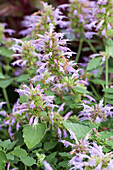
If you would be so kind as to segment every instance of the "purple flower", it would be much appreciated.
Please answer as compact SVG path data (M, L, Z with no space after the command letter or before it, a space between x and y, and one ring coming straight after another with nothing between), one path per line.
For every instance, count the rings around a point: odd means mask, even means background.
M45 170L52 170L54 169L50 166L49 162L48 164L46 160L44 160L43 163L45 167Z
M62 134L61 130L62 129L58 128L58 134L59 140L61 140Z
M0 109L2 109L2 106L7 103L5 102L0 102Z
M102 122L106 120L108 116L109 118L109 116L111 117L113 116L113 112L111 111L113 108L113 107L112 107L108 105L107 104L104 108L103 103L104 100L102 100L104 99L100 100L99 104L95 104L94 106L92 105L93 106L89 106L83 103L84 104L82 104L84 108L83 111L81 111L79 115L80 119L80 121L87 120L91 121L92 122Z

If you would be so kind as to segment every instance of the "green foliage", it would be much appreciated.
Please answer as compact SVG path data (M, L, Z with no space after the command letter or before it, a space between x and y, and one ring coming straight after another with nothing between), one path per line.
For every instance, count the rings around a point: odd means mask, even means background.
M37 123L39 124L34 126L34 127L29 125L25 125L23 131L23 133L24 141L29 149L30 149L36 145L41 141L45 134L46 130L46 125L45 124L41 124Z
M14 81L11 79L8 79L4 80L0 80L0 88L6 88Z
M78 140L80 140L80 139L85 137L87 133L89 133L91 131L92 127L90 127L90 126L85 124L79 123L68 121L64 121L63 123L66 129L69 130L73 131L75 134Z
M101 57L97 57L99 58L94 58L90 60L87 67L87 71L96 69L99 65L100 66L102 59Z
M24 75L20 75L20 76L15 78L15 81L23 83L24 82L28 80L29 79L29 75L27 74L22 74Z

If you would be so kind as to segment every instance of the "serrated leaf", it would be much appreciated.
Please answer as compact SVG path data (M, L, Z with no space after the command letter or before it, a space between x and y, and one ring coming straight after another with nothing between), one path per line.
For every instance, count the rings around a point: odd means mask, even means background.
M101 122L102 126L103 127L107 127L109 129L113 129L113 118L109 118L111 119L104 121L106 122Z
M0 151L0 166L1 170L5 170L5 168L7 160L5 153L2 151Z
M63 161L58 164L60 166L64 168L69 169L68 167L68 163L70 163L66 160L67 161Z
M45 91L45 94L48 96L54 96L54 93L51 91Z
M113 94L105 94L105 98L110 99L112 99L113 101Z
M62 157L70 157L71 155L67 152L61 152L58 154Z
M78 86L74 87L74 91L75 90L80 93L89 93L87 90L81 87L76 87Z
M0 79L5 79L5 77L0 71Z
M14 160L14 155L12 153L8 153L6 156L8 160Z
M111 104L113 105L113 100L106 100L106 103Z
M17 141L15 141L11 142L9 138L8 140L3 141L2 143L2 147L7 148L7 150L9 150L13 148Z
M52 159L54 159L55 155L56 157L57 152L53 152L55 153L51 153L50 155L46 156L46 161L50 163L51 163Z
M45 142L44 145L44 149L47 151L54 148L57 144L57 142L51 141L49 142Z
M92 129L91 127L81 123L79 123L68 121L64 121L63 123L66 129L69 130L73 131L75 134L75 135L79 141L81 138L84 138L88 132Z
M23 163L28 166L31 166L35 164L36 162L37 161L33 158L29 156L24 155L23 154L20 158Z
M113 88L106 88L108 89L103 89L104 92L109 93L113 93Z
M88 72L90 70L92 70L98 67L99 66L100 66L102 59L102 57L97 57L99 58L94 58L89 61L87 68Z
M9 80L0 80L0 88L6 88L14 81L11 79L7 79Z
M27 154L26 150L25 150L21 148L19 147L21 146L17 146L17 148L16 146L12 152L12 154L20 158L20 157L24 155L27 156Z
M39 124L33 127L34 126L25 125L23 131L23 133L24 141L29 149L30 149L36 145L41 141L45 134L46 130L46 125L44 124L39 123Z
M19 100L20 103L24 103L27 102L28 99L26 95L22 95Z
M4 46L1 46L0 49L0 55L4 56L8 58L11 58L11 55L14 53L12 52L14 51L10 50Z
M99 79L95 79L91 81L95 84L105 85L106 84L104 80Z
M29 79L29 75L27 74L22 74L24 75L20 75L20 76L15 78L16 81L19 82L23 82L28 80Z

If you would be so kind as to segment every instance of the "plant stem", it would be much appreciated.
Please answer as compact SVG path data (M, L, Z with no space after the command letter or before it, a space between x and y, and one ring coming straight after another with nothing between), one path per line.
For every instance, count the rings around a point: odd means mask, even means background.
M108 88L108 57L106 57L106 62L105 66L106 66L105 70L105 74L106 84L106 88ZM107 46L106 44L105 48L106 54L107 52Z
M77 63L79 59L80 56L83 43L83 39L80 40L78 51L77 54L75 61Z
M6 103L7 101L7 107L9 111L11 109L10 106L10 105L7 93L6 88L2 88L3 93ZM2 70L1 63L0 66L0 72L3 73Z
M96 90L92 84L90 82L90 86L93 92L97 98L98 100L99 98L99 96Z
M27 165L25 165L25 170L27 170Z
M98 52L96 50L89 40L85 39L87 40L85 40L90 47L93 52L96 53Z

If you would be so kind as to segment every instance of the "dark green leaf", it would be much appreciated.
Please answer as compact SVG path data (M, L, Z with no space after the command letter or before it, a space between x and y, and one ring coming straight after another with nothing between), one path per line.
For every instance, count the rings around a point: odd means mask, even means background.
M0 87L2 88L6 88L14 81L11 79L7 79L9 80L0 80Z
M0 79L5 79L5 77L0 71Z
M49 141L51 142L45 142L44 145L44 149L47 151L54 148L57 144L57 142Z
M36 163L36 160L33 158L29 156L24 155L23 154L20 158L23 163L28 166L31 166Z
M81 123L76 123L69 121L64 121L63 123L66 129L69 130L73 131L75 134L75 135L79 141L81 138L84 138L88 132L92 129L91 127Z
M28 148L30 149L36 145L41 141L45 134L46 130L46 125L44 124L37 123L39 124L37 125L33 127L34 126L25 125L23 130L23 134L24 140Z
M16 81L19 82L24 82L28 80L29 79L29 75L27 74L22 74L24 75L20 75L20 76L15 78Z
M14 51L10 50L4 46L1 46L0 49L0 55L2 55L8 58L11 58L11 55L14 53L12 52Z
M24 103L27 102L27 96L26 95L22 95L19 100L20 103Z
M78 86L74 87L74 90L80 93L89 93L87 90L81 87L76 87Z
M89 61L87 68L88 72L90 70L93 70L99 66L100 66L102 59L101 57L97 57L99 58L94 58Z

